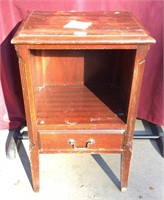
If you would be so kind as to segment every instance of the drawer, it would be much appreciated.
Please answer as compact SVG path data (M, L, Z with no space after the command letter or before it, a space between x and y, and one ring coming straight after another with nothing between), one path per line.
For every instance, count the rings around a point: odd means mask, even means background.
M78 151L90 151L95 150L100 151L121 150L123 145L123 135L124 135L122 130L116 132L116 131L109 130L101 131L96 130L94 131L88 131L82 130L84 131L58 130L48 131L44 130L40 130L39 132L38 130L39 142L39 146L41 151L50 151L65 152L70 151L74 152Z

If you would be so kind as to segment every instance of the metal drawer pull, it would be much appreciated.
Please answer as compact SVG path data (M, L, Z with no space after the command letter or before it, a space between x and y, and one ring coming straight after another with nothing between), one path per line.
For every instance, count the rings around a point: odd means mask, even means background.
M85 147L80 147L82 146L78 147L76 145L76 141L73 139L69 139L68 141L68 145L69 143L74 149L81 150L85 150L90 146L88 145L95 144L95 140L93 139L89 139L86 143Z

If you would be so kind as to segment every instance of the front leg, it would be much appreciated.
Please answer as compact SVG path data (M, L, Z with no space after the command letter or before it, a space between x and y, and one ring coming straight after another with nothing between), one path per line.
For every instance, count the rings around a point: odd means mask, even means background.
M31 143L30 144L30 156L31 170L32 180L33 190L36 192L38 192L40 188L40 182L39 178L40 180L39 173L39 151L38 146Z

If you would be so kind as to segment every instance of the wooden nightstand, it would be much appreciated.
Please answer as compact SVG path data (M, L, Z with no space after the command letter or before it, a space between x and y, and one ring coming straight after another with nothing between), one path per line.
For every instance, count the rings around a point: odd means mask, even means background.
M118 153L122 155L121 174L121 190L125 191L127 186L132 150L133 134L142 77L144 69L145 57L151 44L156 42L150 35L137 21L132 14L125 12L65 12L61 11L57 12L39 12L35 11L29 13L12 40L18 55L26 115L30 145L30 158L34 192L39 190L39 153L89 153L93 154L104 153Z

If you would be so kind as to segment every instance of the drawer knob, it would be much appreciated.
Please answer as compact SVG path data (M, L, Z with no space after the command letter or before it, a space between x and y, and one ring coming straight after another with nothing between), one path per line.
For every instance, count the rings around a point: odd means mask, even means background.
M73 139L69 139L68 141L68 145L69 143L74 149L79 150L85 150L90 146L88 145L95 144L95 140L93 139L89 139L86 143L84 147L82 146L76 146L76 141Z

